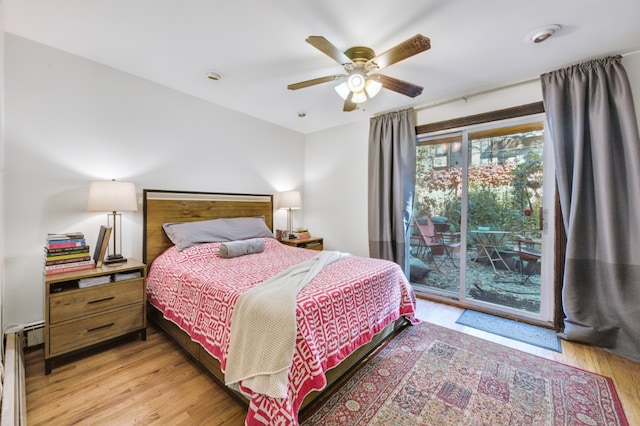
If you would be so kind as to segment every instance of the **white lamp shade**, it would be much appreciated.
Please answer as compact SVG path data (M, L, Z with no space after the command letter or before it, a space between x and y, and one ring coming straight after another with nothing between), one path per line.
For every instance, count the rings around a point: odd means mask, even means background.
M301 204L301 195L299 191L288 191L280 193L279 209L301 209L302 205Z
M368 78L365 85L365 90L369 98L373 98L374 97L378 94L382 87L382 85L379 81L372 78Z
M336 91L342 99L346 100L350 92L346 82L347 81L343 82L337 86L335 88Z
M364 90L362 90L358 92L354 92L351 98L351 101L355 103L362 103L366 101L367 99L367 97Z
M137 211L137 201L135 184L130 182L122 182L113 180L111 181L95 181L90 183L87 207L87 211Z

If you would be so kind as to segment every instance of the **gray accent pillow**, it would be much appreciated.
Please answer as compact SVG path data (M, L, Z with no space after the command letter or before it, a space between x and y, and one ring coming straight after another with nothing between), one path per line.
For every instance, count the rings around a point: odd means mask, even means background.
M263 217L255 217L225 218L201 221L174 223L167 223L163 224L163 228L167 236L179 251L198 244L213 242L223 242L265 237L270 238L274 238L272 231L266 225Z
M226 258L231 258L251 254L264 252L265 244L263 238L252 238L252 239L236 241L227 242L220 244L219 252L221 257Z
M422 280L429 274L431 270L429 266L420 259L411 256L409 260L410 262L410 280L418 282Z

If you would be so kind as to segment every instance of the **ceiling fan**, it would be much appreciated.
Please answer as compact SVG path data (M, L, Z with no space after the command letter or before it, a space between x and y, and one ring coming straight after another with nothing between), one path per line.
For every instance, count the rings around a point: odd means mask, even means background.
M375 96L382 87L410 97L416 97L422 93L423 87L398 79L377 73L381 69L422 52L430 48L430 39L419 34L376 56L374 50L368 47L359 46L351 47L343 52L322 36L309 36L305 41L313 46L342 65L347 73L321 77L288 85L288 89L295 90L323 83L339 80L346 79L343 83L337 86L336 90L345 101L343 111L351 111L356 110L359 104Z

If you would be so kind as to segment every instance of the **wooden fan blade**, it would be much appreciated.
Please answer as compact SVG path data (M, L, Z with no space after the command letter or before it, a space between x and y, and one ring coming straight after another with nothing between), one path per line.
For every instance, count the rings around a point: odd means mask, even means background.
M352 101L353 93L350 93L344 103L343 111L346 112L352 111L357 109L358 108L358 104Z
M288 90L295 90L315 85L333 81L337 80L341 78L346 77L346 75L330 75L332 76L327 76L313 79L287 85Z
M365 69L369 69L370 66L375 64L379 70L405 59L422 52L430 49L430 39L422 35L418 34L373 58L368 61L365 65Z
M330 42L321 36L310 36L305 40L313 46L342 65L344 65L352 62L350 58L346 56L343 52Z
M398 79L381 74L377 74L382 85L385 88L410 97L415 97L420 95L423 91L423 87Z

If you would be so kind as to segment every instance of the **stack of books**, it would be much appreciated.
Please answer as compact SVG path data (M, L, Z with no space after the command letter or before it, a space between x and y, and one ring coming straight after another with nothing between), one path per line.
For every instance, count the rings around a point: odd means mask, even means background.
M307 239L311 237L311 235L307 228L298 228L297 230L293 231L292 232L292 238L297 239Z
M78 270L89 269L95 267L94 261L91 256L83 233L79 232L59 234L48 233L45 248L45 265L44 270L46 275L61 273Z

